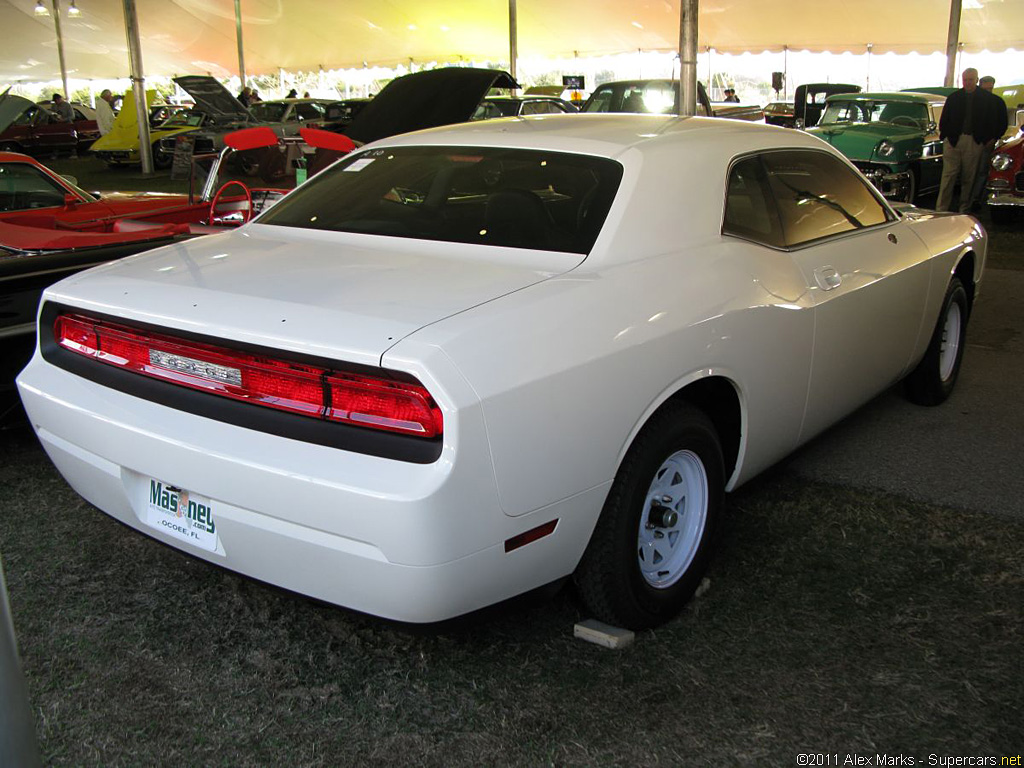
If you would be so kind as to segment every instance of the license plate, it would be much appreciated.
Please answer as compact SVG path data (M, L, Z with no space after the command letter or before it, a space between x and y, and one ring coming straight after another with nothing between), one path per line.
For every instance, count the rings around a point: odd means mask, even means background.
M154 479L150 478L146 519L148 525L176 538L210 551L216 551L218 546L218 534L214 518L213 505L209 499Z

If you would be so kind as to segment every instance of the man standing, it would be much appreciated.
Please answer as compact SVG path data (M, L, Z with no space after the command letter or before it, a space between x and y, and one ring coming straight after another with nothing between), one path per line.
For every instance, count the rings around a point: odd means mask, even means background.
M735 89L731 87L724 89L724 102L731 102L738 103L741 101L735 93Z
M72 107L69 102L65 101L61 94L55 92L52 97L53 106L52 111L56 114L65 122L74 122L74 112Z
M996 96L978 88L978 74L975 68L967 68L962 73L962 87L947 98L941 115L939 129L943 145L943 169L937 203L937 210L952 210L951 204L955 185L959 179L961 189L959 207L960 212L968 212L972 204L972 194L984 145L995 142L1006 129L1006 111L1002 110L1002 122L998 120L991 103Z
M980 206L985 200L985 188L989 169L994 148L995 140L991 140L983 146L981 157L971 197L972 206ZM998 96L993 93L995 78L991 76L984 76L979 79L979 89L992 95L992 100L991 108L1004 116L1003 127L1005 132L1008 119L1005 102ZM997 114L995 120L1001 120Z
M113 107L114 98L110 89L105 89L101 92L99 100L96 101L96 117L98 126L101 136L107 134L112 129L115 117Z

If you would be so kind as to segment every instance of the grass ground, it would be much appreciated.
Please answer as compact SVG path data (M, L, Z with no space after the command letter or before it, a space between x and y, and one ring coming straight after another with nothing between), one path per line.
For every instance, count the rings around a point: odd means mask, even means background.
M352 764L481 765L793 765L799 752L930 755L1017 755L1024 741L1020 710L1024 686L1024 524L797 480L779 468L732 497L709 592L663 629L643 634L624 652L610 652L572 639L572 624L585 617L568 589L550 600L523 600L460 623L427 630L392 624L321 604L224 572L130 531L80 500L51 468L27 429L0 436L8 458L0 469L0 544L42 751L48 765L266 765L327 766Z

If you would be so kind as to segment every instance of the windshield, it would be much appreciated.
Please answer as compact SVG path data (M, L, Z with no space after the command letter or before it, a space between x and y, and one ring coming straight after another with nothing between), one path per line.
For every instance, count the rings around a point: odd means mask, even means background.
M282 122L285 112L288 107L287 103L259 102L250 106L250 110L257 121L262 122Z
M669 81L642 83L621 83L598 87L585 105L582 111L589 112L614 112L672 114L676 113L676 85Z
M829 102L818 124L855 123L886 123L905 126L924 130L929 122L927 104L898 101L839 100Z
M179 112L166 120L159 127L162 129L169 129L183 127L198 127L202 125L204 115L200 112L189 110L190 111Z
M462 147L401 147L363 151L338 163L301 186L257 220L263 224L455 242L580 253L588 253L601 228L621 178L622 167L612 160L590 156L517 149Z
M516 116L518 110L519 102L512 100L483 100L469 120L480 120L511 116Z

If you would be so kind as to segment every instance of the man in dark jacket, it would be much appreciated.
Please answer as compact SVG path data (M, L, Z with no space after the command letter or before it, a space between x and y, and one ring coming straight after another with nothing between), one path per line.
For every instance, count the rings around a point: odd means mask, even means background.
M985 170L979 168L984 146L993 145L1006 129L1006 111L1001 99L983 89L978 88L978 71L969 67L962 74L963 88L954 92L946 100L940 120L940 137L943 141L943 169L937 203L937 210L951 210L952 198L955 185L959 180L961 188L959 212L969 212L972 202L971 196L976 174ZM999 109L994 105L999 101Z

